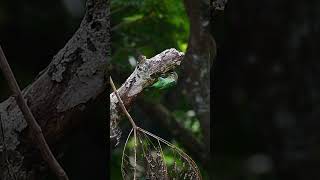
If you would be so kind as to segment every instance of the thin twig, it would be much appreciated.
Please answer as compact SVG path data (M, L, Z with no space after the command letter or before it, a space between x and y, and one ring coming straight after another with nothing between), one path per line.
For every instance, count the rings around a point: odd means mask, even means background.
M117 92L117 90L115 86L111 77L110 75L110 83L115 94L120 104L120 106L125 114L128 118L133 127L134 137L134 175L133 179L136 180L136 171L137 161L136 150L137 144L137 140L136 136L137 138L136 132L138 128L135 123L131 116L128 112L124 105L124 104L121 99Z
M173 48L167 49L153 57L143 62L138 63L135 69L127 79L121 86L117 91L118 94L121 98L123 103L125 107L129 107L139 94L147 87L153 84L160 75L174 69L175 68L180 65L182 60L184 56L184 52L180 52ZM110 95L110 121L114 124L118 124L123 113L121 112L117 98L112 92Z
M30 127L32 134L33 132L33 137L35 138L35 142L33 142L37 145L41 152L42 156L44 159L48 164L51 169L57 176L60 180L68 180L68 176L67 175L63 169L57 161L51 151L44 137L41 129L34 117L31 111L25 101L22 94L19 86L10 67L2 49L0 44L0 67L5 77L6 81L7 81L15 99L25 119Z
M136 125L124 105L119 95L111 77L110 75L110 83L115 94L124 113L127 116L133 127L134 137L134 165L133 169L134 171L133 176L133 180L137 179L136 175L137 159L137 149L136 151L137 143L137 132L135 131L139 131L152 137L156 139L157 139L160 149L161 153L162 151L161 146L159 141L163 142L171 148L177 151L180 157L184 158L189 164L193 170L196 174L196 178L200 180L202 179L199 169L198 169L196 164L187 154L167 141L143 129L137 126ZM122 165L120 166L123 166L123 158L125 153L125 149L129 138L132 132L132 130L131 130L126 141L125 146L123 152L122 161ZM167 177L166 169L165 172L166 174L163 176ZM162 156L164 160L164 156L162 152ZM152 146L156 149L157 149L154 145ZM153 144L150 139L151 144ZM145 154L144 149L143 152Z
M128 118L134 129L137 129L137 127L134 121L131 116L128 112L124 105L124 104L119 95L111 77L110 75L110 83L114 92L114 93L116 96L119 102L120 106L125 114Z

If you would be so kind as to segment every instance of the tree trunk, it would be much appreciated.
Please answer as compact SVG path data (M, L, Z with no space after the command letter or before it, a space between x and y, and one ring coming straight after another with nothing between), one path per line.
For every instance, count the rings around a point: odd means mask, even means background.
M87 0L87 10L79 28L65 46L54 56L52 61L45 70L41 72L33 83L32 83L23 90L23 95L40 126L49 144L59 140L70 126L70 118L80 111L84 110L86 104L98 97L106 89L105 74L110 55L110 46L109 2L105 0ZM37 176L36 171L39 171L40 166L33 164L33 159L39 158L38 150L35 150L35 146L32 141L28 127L13 97L9 97L6 101L0 103L0 112L5 140L3 142L1 137L0 152L0 179L6 180L12 179L11 175L14 174L17 179L43 179ZM7 157L9 161L5 161Z
M212 69L211 67L216 53L215 41L208 31L210 23L209 1L188 0L184 0L184 2L190 23L190 33L187 51L185 57L184 62L182 65L182 70L179 83L182 87L177 87L185 94L192 105L200 122L200 125L203 133L205 149L205 155L206 159L210 158L210 76ZM204 165L208 168L209 164ZM209 163L209 161L205 162Z

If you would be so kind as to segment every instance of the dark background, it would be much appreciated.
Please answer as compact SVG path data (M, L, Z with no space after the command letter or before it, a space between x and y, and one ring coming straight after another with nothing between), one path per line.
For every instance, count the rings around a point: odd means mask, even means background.
M283 180L296 179L313 180L320 179L320 123L319 119L320 115L319 51L320 1L314 0L305 1L285 0L267 0L263 1L249 0L229 1L223 15L220 15L213 19L213 33L218 45L218 55L214 69L212 85L213 91L213 145L213 169L216 179L225 179L242 180L246 179L263 180Z
M218 44L218 56L216 60L212 80L213 104L213 172L215 179L254 179L258 180L269 179L296 179L315 180L319 179L320 159L320 137L319 105L320 99L318 34L320 26L320 1L314 0L305 1L291 0L267 0L263 1L249 0L237 1L228 1L225 12L214 18L212 24L213 34ZM67 1L72 4L68 6L62 1L8 1L2 0L0 4L0 43L22 89L33 80L37 74L49 64L52 58L63 46L78 27L83 14L84 6L83 1ZM73 145L65 145L62 141L59 148L66 148L64 158L60 159L71 179L101 179L106 178L107 166L105 147L105 138L102 132L104 127L96 119L103 120L105 104L102 99L78 117L86 120L76 131L70 133L66 138L72 138ZM10 94L8 87L2 76L0 76L0 101L6 100Z
M19 0L15 1L7 0L2 0L0 3L0 43L4 51L19 84L21 89L24 88L36 78L37 74L47 66L51 61L53 56L63 47L79 26L85 10L85 0L79 0L43 1L36 0L28 1ZM89 106L86 110L75 118L82 118L76 122L83 122L80 124L76 124L72 130L66 134L62 141L58 144L51 144L51 147L58 147L53 152L64 152L62 158L58 158L58 160L67 172L70 179L77 179L81 180L94 179L107 179L107 167L108 163L106 149L107 134L105 125L106 117L106 97L103 97ZM7 99L11 94L5 81L1 73L0 78L0 101ZM49 174L48 179L53 178Z

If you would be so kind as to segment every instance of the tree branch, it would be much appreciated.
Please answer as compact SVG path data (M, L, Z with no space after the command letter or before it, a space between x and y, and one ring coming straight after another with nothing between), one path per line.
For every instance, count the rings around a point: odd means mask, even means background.
M15 99L23 115L27 122L30 127L31 132L35 140L34 144L40 149L43 159L47 162L49 166L59 179L64 180L68 180L68 176L55 158L50 149L44 137L41 129L25 101L22 95L20 88L8 63L0 44L0 67L5 77L6 81L7 81Z
M138 64L134 71L127 79L117 91L125 106L128 109L138 94L141 93L144 88L148 87L153 84L158 77L163 73L167 72L173 69L178 65L180 65L181 61L184 57L184 53L178 51L172 48L173 49L168 49L157 55ZM114 93L110 93L110 120L114 123L118 123L122 115L120 108L119 103Z
M37 119L48 142L54 142L60 139L71 125L70 119L76 113L85 109L86 105L105 91L106 87L105 72L107 68L107 64L110 59L110 40L109 1L103 0L88 0L86 13L78 29L72 37L60 51L54 56L52 61L48 67L39 74L35 81L23 90L22 94L34 116ZM38 167L29 160L34 159L36 154L30 145L31 141L31 133L22 114L13 97L11 97L0 104L0 112L4 127L5 141L8 151L8 156L12 165L15 174L21 179L43 179L33 172ZM2 164L0 164L0 179L9 179L8 172L2 170ZM0 148L0 155L2 151Z

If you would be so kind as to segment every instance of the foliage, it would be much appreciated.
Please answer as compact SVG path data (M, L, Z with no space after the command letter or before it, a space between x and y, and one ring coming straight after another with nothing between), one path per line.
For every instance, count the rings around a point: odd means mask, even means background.
M127 70L131 68L128 62L129 55L136 55L137 53L141 53L147 56L147 58L156 54L169 47L177 49L181 51L186 51L189 29L189 23L185 13L183 3L179 1L171 0L113 0L111 4L112 22L112 46L114 63L119 64Z
M117 92L116 88L111 77L110 76L110 81L113 91L118 99L120 105L122 110L126 115L132 126L132 128L127 138L123 151L121 167L122 175L123 179L127 180L146 179L182 179L202 180L201 175L199 170L195 162L186 154L181 150L172 144L165 140L137 126L131 116L127 111L120 97ZM130 136L133 134L133 137Z
M172 112L172 113L176 120L181 123L184 127L185 128L189 130L194 133L195 136L199 139L201 139L202 135L200 132L200 124L198 119L196 118L195 113L193 110L184 111L182 110L176 110Z
M184 6L183 1L167 0L114 0L111 2L112 52L112 65L117 71L117 76L113 75L116 82L123 82L131 73L137 64L137 60L140 55L144 55L149 58L168 48L175 48L184 52L186 51L189 34L189 23ZM167 102L167 95L172 89L172 85L176 84L176 80L172 80L167 77L163 79L158 79L158 82L151 88L144 91L142 98L147 101L165 104L179 123L192 132L201 141L201 136L198 118L192 115L190 117L190 112L194 112L190 105L185 99L184 95L181 94L176 98L177 102L173 107L171 102ZM167 130L162 129L153 122L143 120L148 118L142 113L135 112L136 106L132 110L134 115L139 121L143 121L143 127L151 130L160 136L173 142L176 142L174 137L166 135ZM115 166L112 170L111 175L112 179L119 179L120 165L116 163L121 162L119 149L123 149L125 138L122 139L116 151L112 156ZM165 162L172 163L174 159L172 153L165 156ZM130 139L126 148L132 148ZM169 148L163 148L163 152L167 152ZM123 137L128 135L124 129Z

